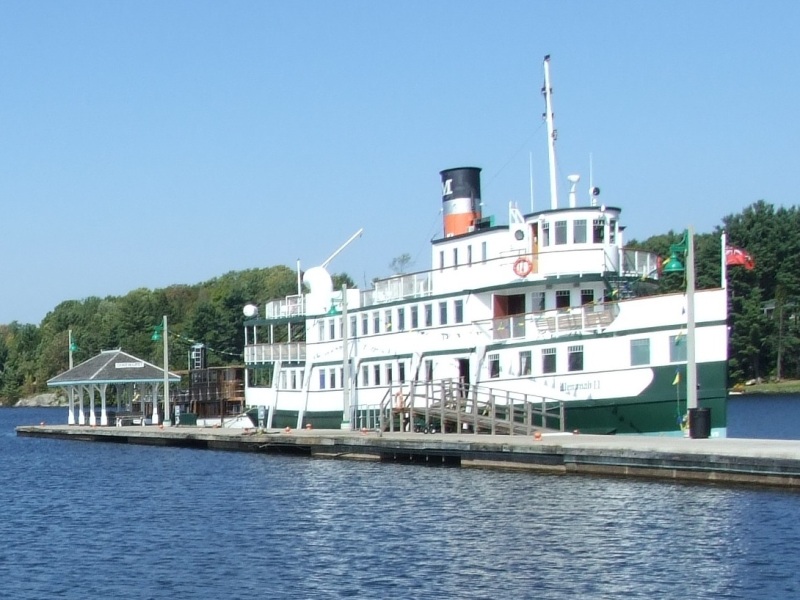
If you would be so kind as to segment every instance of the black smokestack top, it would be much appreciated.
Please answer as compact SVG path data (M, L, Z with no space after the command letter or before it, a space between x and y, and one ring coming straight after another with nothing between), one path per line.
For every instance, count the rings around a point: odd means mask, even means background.
M459 168L447 169L440 172L442 183L442 196L443 202L459 198L471 198L475 203L475 205L479 205L481 196L480 175L481 169L474 167L463 167Z

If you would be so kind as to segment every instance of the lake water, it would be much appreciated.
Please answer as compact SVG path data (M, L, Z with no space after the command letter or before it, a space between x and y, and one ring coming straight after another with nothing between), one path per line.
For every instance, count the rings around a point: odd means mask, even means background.
M64 409L0 409L0 596L14 599L161 598L189 599L318 598L681 598L797 598L800 593L800 495L793 491L636 480L413 466L26 438L15 437L15 425L65 421ZM733 399L729 418L735 430L741 412L743 427L753 433L755 420L746 411L762 412L771 406ZM798 431L800 402L789 417L790 401L778 405L769 425Z

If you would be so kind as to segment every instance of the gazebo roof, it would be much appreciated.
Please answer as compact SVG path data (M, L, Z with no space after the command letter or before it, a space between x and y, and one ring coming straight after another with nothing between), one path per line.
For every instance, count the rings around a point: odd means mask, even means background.
M103 351L99 354L50 379L47 383L48 387L55 387L73 385L129 383L155 383L164 381L164 370L150 363L125 352L120 349ZM170 382L180 382L180 376L169 371L168 376Z

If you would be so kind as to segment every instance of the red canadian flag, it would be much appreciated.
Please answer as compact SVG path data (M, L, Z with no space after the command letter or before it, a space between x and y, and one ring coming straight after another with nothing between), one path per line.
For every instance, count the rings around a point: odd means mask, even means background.
M726 246L726 266L744 266L746 270L751 270L755 268L755 262L751 254L741 248L730 246Z

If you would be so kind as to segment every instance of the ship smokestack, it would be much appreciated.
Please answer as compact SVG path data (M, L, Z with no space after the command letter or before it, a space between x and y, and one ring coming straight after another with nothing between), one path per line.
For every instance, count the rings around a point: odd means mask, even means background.
M444 236L449 237L459 235L473 231L481 217L481 211L480 168L472 167L463 167L440 171L442 183L443 217Z

